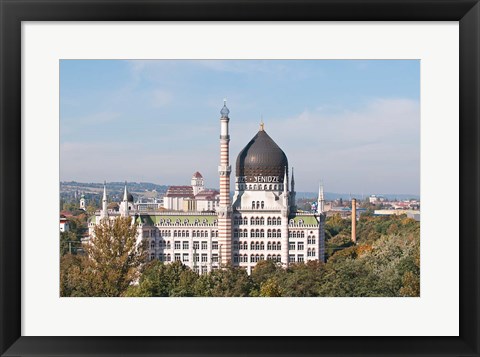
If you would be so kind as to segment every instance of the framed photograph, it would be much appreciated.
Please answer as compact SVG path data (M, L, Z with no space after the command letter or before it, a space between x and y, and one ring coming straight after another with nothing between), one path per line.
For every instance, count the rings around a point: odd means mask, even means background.
M426 355L479 356L478 236L479 44L480 6L477 1L397 1L229 2L42 1L26 2L2 0L1 56L0 281L1 290L0 349L2 356L45 355L212 355Z

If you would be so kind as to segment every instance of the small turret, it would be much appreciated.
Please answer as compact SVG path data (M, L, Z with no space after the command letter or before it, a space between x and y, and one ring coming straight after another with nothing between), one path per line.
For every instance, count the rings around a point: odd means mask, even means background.
M319 214L323 214L324 212L324 195L323 186L323 182L321 182L319 187L319 191L317 209L317 213Z
M104 186L102 202L101 218L104 218L108 216L107 203L106 183L106 181L105 180L104 182Z

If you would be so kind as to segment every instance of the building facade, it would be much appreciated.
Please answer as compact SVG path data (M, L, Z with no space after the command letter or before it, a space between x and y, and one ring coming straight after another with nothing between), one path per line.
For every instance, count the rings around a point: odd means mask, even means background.
M219 268L223 265L231 265L245 268L250 274L254 266L261 260L271 260L285 267L293 263L300 263L312 260L324 261L324 224L325 220L323 190L320 186L316 213L298 212L295 203L295 182L292 168L290 177L287 157L282 150L266 132L263 123L254 137L237 156L235 168L235 183L233 200L230 196L230 177L231 171L229 149L229 111L224 102L220 119L220 159L219 166L220 186L219 199L212 210L200 210L198 202L195 210L188 210L182 213L179 203L173 204L170 211L156 212L143 212L133 209L128 209L128 192L125 186L124 200L120 204L119 212L108 212L106 187L104 187L103 207L89 220L89 232L91 237L95 225L105 218L113 219L117 216L131 216L138 227L138 237L148 241L150 259L158 259L164 262L181 261L200 274ZM183 195L182 205L205 192L201 175L197 171L192 178L192 186L173 186L172 192L178 188L178 195ZM214 192L210 193L206 192L207 201L216 196Z

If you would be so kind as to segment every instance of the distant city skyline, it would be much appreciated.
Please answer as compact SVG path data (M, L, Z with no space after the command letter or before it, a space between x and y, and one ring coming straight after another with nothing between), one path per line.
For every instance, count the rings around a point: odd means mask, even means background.
M230 111L230 158L233 171L238 153L257 132L262 117L267 132L284 151L291 167L295 168L296 190L303 192L316 192L322 179L327 192L334 192L407 194L420 195L420 62L416 60L132 60L60 60L60 180L86 182L123 181L150 182L163 185L186 185L195 171L202 172L207 187L218 187L220 111L225 97Z

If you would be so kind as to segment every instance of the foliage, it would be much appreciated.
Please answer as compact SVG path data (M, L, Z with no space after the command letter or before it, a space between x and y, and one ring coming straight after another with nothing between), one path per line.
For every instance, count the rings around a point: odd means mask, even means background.
M140 278L141 269L145 260L145 250L142 244L137 244L137 226L131 223L131 218L120 217L114 220L105 219L95 227L94 235L89 243L83 245L86 255L73 260L68 256L62 263L61 268L64 280L61 286L66 288L62 292L62 296L67 296L73 285L76 296L122 296L130 286Z
M291 265L286 269L272 261L259 261L249 276L244 268L227 266L199 275L178 261L166 264L157 260L143 264L143 254L135 242L136 228L127 219L104 222L95 230L95 237L86 248L87 256L76 256L66 253L61 259L61 286L62 296L114 296L169 297L192 296L215 297L273 297L288 296L297 297L320 296L420 296L420 223L403 216L378 217L368 214L361 216L357 226L358 237L357 244L350 243L350 223L339 216L328 217L326 224L331 235L326 242L329 257L326 263L311 261Z

